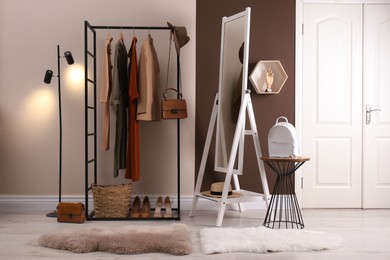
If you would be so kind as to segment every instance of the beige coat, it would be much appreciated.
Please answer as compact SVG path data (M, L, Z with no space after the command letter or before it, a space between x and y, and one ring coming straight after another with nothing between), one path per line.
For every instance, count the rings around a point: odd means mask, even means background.
M109 142L110 128L110 99L112 84L112 75L111 52L111 43L113 39L111 36L107 36L105 46L103 66L101 84L100 102L101 102L103 107L102 126L102 137L101 150L105 151L109 150L110 146Z
M159 81L160 73L160 69L157 54L153 45L153 40L149 34L148 37L142 45L140 54L139 67L139 76L138 81L139 85L139 95L137 109L137 120L148 121L159 121L161 118L161 100L160 79Z

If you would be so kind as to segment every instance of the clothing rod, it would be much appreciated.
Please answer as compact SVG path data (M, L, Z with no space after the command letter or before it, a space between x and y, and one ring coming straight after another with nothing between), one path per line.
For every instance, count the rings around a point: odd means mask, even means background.
M90 26L94 29L114 29L137 30L170 30L170 27L167 26L167 27L147 26Z

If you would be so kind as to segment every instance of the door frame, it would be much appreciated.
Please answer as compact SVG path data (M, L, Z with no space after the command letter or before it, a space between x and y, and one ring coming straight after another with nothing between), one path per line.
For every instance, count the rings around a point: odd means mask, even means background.
M366 4L390 4L390 0L322 0L296 0L296 14L295 47L295 125L298 141L299 147L302 147L303 131L302 127L303 122L302 117L303 117L302 102L303 101L302 94L303 64L302 65L303 55L303 19L304 14L303 12L304 4L357 4L361 5ZM297 170L295 177L295 189L296 195L298 199L299 205L302 205L302 175L301 170ZM304 150L303 153L304 156Z

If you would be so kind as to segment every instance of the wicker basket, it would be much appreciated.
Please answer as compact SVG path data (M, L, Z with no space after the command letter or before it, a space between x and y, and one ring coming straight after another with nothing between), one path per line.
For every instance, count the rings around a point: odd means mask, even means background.
M98 185L92 184L92 188L94 207L94 213L97 218L127 218L129 214L131 197L132 187L131 183L127 184L115 185Z

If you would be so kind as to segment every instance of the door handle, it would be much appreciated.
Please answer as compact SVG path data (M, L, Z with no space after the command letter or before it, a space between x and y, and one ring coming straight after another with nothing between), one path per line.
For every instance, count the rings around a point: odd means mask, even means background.
M366 124L369 125L370 125L371 121L371 112L373 112L378 111L378 112L382 110L380 109L371 109L371 105L369 104L367 105L366 106Z

